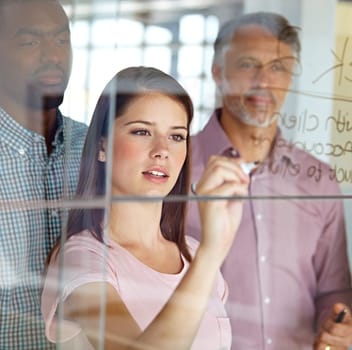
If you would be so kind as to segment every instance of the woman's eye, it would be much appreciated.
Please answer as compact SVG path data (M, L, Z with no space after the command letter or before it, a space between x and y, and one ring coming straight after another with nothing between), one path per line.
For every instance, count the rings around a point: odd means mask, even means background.
M175 141L180 142L186 140L186 137L185 136L180 134L175 134L177 135L172 135L171 138Z
M140 129L132 131L132 134L142 136L149 136L151 135L149 131L144 129Z

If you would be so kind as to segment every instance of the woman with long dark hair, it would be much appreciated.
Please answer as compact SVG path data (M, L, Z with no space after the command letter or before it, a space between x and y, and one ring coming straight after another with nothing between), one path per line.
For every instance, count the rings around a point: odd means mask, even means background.
M68 217L67 232L49 256L47 275L42 298L42 307L48 340L64 343L67 347L98 348L103 344L105 349L229 349L231 342L231 331L224 307L227 288L218 270L231 245L241 217L242 205L240 201L212 200L200 202L199 206L204 235L199 243L184 234L186 201L172 200L172 195L186 195L188 191L189 152L189 129L193 114L193 107L189 96L176 80L155 68L133 67L120 71L108 84L99 99L92 118L83 152L77 195L78 199L89 201L108 199L109 207L72 209ZM207 196L223 196L246 195L248 179L239 166L239 160L222 157L212 157L196 188L197 194Z

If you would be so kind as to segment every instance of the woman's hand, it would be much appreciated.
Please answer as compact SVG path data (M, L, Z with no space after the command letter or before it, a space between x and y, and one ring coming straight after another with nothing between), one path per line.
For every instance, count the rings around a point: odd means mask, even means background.
M200 248L212 250L214 257L218 256L221 261L224 259L232 243L241 220L243 203L241 199L225 199L207 200L199 200L198 204L202 229L202 236ZM217 197L246 196L248 192L249 177L243 171L240 165L242 159L222 156L210 156L204 172L197 184L195 190L197 195L202 196Z

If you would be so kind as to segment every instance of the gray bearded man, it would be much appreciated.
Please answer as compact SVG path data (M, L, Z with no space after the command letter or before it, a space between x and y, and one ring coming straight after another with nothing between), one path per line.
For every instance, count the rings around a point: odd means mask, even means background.
M221 97L221 108L216 109L204 129L192 138L192 181L195 185L210 155L234 156L240 158L250 175L249 195L258 198L245 201L243 218L233 245L222 267L222 271L229 286L227 309L232 325L233 349L311 350L314 345L314 350L345 349L352 344L352 319L349 307L352 297L350 274L347 256L344 217L342 200L265 200L257 197L288 196L341 195L337 183L331 180L328 166L284 140L278 127L278 116L299 63L300 45L297 29L289 24L282 16L270 13L252 13L225 23L220 30L214 45L215 50L212 71L213 77ZM199 220L195 201L191 201L187 233L199 238ZM307 176L307 171L312 165L321 170L320 179ZM335 323L338 314L345 309L346 313L341 323Z

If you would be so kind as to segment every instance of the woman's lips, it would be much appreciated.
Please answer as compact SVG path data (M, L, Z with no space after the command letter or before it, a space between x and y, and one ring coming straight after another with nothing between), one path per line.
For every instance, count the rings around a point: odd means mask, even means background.
M142 174L148 179L158 183L167 181L169 177L168 173L164 170L158 169L150 169L152 170L143 171Z

